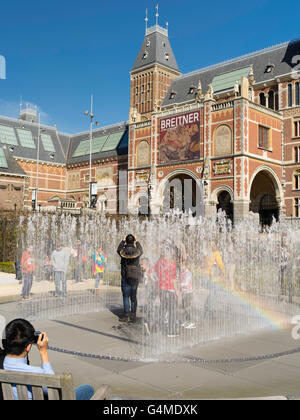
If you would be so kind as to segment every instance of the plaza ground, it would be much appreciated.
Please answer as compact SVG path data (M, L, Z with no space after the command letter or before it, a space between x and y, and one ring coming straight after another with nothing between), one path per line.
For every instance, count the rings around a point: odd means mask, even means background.
M220 340L184 349L181 354L173 355L174 363L112 360L105 360L66 354L51 350L49 352L52 365L57 373L72 372L75 385L90 383L96 388L103 384L110 384L114 395L128 399L205 399L258 398L276 397L280 399L297 398L300 394L300 341L294 340L291 334L293 325L286 325L285 328L262 331L248 335L241 335L233 338ZM36 329L47 331L51 346L76 352L125 358L134 351L134 341L126 338L118 320L118 310L68 316L54 320L38 320L33 322ZM18 302L14 296L19 298L21 287L14 279L14 275L2 276L0 278L0 295L2 299L0 306L0 313L8 321L16 316ZM38 349L33 349L30 355L31 364L40 364ZM262 359L256 356L283 353L280 358ZM195 358L218 361L213 363L193 362ZM88 284L76 285L76 287L89 288ZM223 359L236 359L230 364ZM299 347L299 352L292 351ZM129 329L135 327L128 325Z

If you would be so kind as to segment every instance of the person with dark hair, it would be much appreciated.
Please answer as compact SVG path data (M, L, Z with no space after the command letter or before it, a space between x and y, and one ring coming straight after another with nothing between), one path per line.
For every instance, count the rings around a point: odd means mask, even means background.
M4 333L4 338L2 340L3 350L1 351L2 355L0 358L0 369L28 373L47 374L54 375L54 372L50 363L48 353L48 346L49 340L46 332L35 332L35 330L31 323L24 319L16 319L7 324ZM89 385L82 385L75 389L76 400L88 400L94 395L94 389ZM37 344L41 359L41 367L36 367L29 364L28 356L33 344ZM31 400L33 399L31 386L28 386L28 399ZM17 388L13 387L14 398L18 400ZM44 386L44 392L47 396L47 388Z
M142 247L133 234L129 234L121 241L117 249L117 252L121 258L121 287L123 298L124 315L119 320L123 322L136 322L137 298L137 289L141 275L140 258L143 253Z

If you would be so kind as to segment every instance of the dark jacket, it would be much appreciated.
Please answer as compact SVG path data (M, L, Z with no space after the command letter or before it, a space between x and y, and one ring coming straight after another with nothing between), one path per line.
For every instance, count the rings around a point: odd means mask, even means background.
M122 240L119 245L117 249L117 252L121 258L121 274L122 278L125 278L126 274L126 265L128 265L132 264L138 266L140 265L140 258L143 253L142 245L138 242L135 243L135 245L127 245L125 241L123 240Z

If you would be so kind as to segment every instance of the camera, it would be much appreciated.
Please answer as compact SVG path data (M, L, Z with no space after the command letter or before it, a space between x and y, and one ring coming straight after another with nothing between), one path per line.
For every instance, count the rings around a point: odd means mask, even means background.
M39 338L39 337L41 334L41 332L39 331L35 331L34 334L34 344L37 344L37 342Z

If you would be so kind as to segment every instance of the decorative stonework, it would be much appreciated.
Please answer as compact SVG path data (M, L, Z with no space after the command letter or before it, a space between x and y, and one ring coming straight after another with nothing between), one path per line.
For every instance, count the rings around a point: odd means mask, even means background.
M221 160L223 161L216 162L213 167L213 171L215 175L219 175L230 174L232 169L232 165L230 160Z

